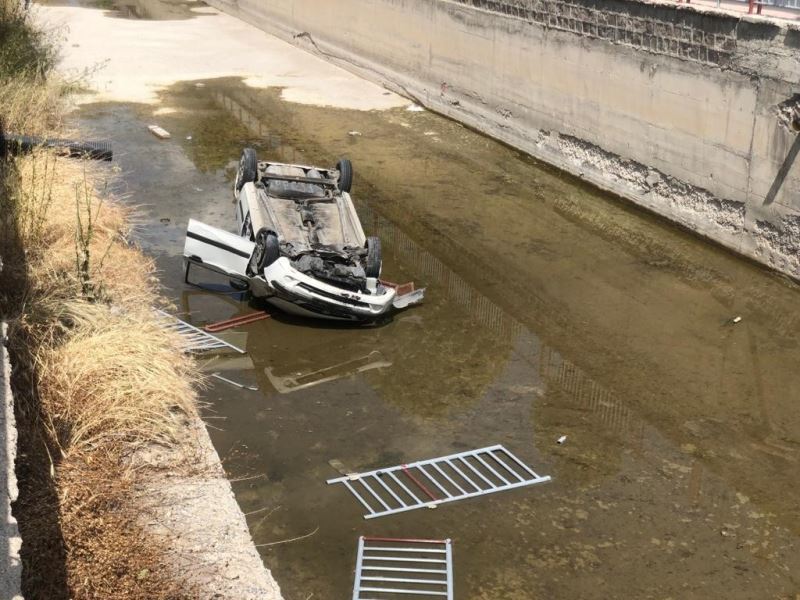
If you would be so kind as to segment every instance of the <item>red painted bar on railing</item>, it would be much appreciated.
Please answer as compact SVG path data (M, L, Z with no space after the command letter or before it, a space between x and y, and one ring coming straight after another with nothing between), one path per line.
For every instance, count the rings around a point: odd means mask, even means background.
M410 282L402 284L387 281L380 279L380 283L385 286L396 290L397 296L402 296L414 292L416 288L414 282Z
M435 544L442 544L447 543L448 540L419 539L411 538L396 538L374 537L362 536L363 541L380 542L414 543Z
M434 501L438 501L440 499L434 495L426 486L413 475L406 465L402 465L402 469L409 478L427 495Z
M222 321L210 324L204 327L204 330L211 333L214 333L241 326L266 319L271 318L271 314L261 311L260 311Z

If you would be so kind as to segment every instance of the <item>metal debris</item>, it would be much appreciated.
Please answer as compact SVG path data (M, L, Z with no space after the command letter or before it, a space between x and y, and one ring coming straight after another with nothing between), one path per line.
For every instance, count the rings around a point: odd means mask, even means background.
M257 387L247 385L234 381L223 376L218 373L212 373L211 377L229 384L240 389L246 389L252 391L259 391Z
M396 291L396 296L393 302L393 307L399 310L415 304L421 303L424 298L425 288L416 289L414 281L400 284L380 279L380 283L386 287L390 287Z
M454 596L452 543L450 539L442 540L366 537L362 536L359 541L353 596L353 600L364 600L377 597L400 597L410 595L421 598L443 598L453 600Z
M364 518L369 519L426 507L436 507L440 504L551 481L549 476L540 476L500 444L489 447L442 457L328 480L327 484L342 483L368 511Z
M259 311L210 324L204 327L205 332L217 333L225 330L250 324L257 321L271 318L270 314L263 311Z
M189 353L194 352L202 352L212 350L229 349L244 355L245 351L215 336L189 324L160 309L154 309L160 323L164 329L175 332L181 335L184 341L184 350Z
M423 302L425 289L421 288L407 294L397 296L393 302L393 307L398 310L407 308L408 307Z

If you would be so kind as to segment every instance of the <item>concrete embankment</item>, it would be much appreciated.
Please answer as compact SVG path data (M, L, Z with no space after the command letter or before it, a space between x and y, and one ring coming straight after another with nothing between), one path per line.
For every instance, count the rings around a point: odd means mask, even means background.
M195 455L197 472L181 474L161 473L138 486L134 503L140 511L140 524L164 550L172 565L171 580L186 582L205 598L237 600L282 600L280 588L264 565L250 535L246 519L235 499L231 486L202 421L194 420L189 425L191 442L176 450L139 457L143 462L158 465L172 462L175 453L190 451Z
M16 519L12 513L11 505L17 498L18 492L15 468L17 445L17 436L13 400L10 384L11 368L5 344L6 338L6 323L0 323L0 490L2 506L2 531L0 535L0 598L11 600L21 600L21 579L22 569L20 557L21 539Z
M428 107L467 124L628 199L725 246L795 278L800 278L800 168L796 159L800 146L792 115L800 100L800 28L795 24L689 7L624 0L515 0L339 0L210 0L211 4L350 69L415 98Z

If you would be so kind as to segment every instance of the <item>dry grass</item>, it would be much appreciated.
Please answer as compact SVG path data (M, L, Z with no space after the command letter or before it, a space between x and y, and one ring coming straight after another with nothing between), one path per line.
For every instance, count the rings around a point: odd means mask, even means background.
M109 169L67 159L43 151L17 158L3 206L7 229L13 229L18 250L15 276L4 273L5 282L15 283L15 313L10 320L17 371L16 398L21 419L29 430L21 433L29 474L21 477L22 508L19 520L26 540L22 557L27 576L24 589L27 598L180 599L193 594L175 585L161 550L142 531L130 491L149 475L147 470L132 468L131 459L139 449L155 445L179 450L164 454L174 461L161 467L175 468L194 458L179 451L187 440L187 423L197 415L195 387L200 378L193 361L180 352L180 340L159 327L150 307L161 302L156 290L153 262L129 242L130 211L107 194Z
M17 158L5 171L4 193L0 198L0 247L5 265L0 276L0 311L11 325L11 349L15 362L15 389L21 445L19 463L21 500L15 509L25 541L23 591L28 599L183 599L195 594L175 584L161 549L142 531L130 491L149 475L147 470L132 468L131 459L141 447L155 446L179 449L165 454L173 460L170 469L194 458L179 452L186 440L186 423L197 415L195 388L200 379L194 362L180 351L178 339L159 328L150 307L159 304L153 262L130 243L130 210L109 196L107 180L114 175L107 166L66 159L44 150ZM45 100L34 91L47 89L38 83L19 79L0 85L0 98L17 98L5 122L30 124L58 94ZM26 126L27 130L45 134L58 119L42 112L37 126ZM29 112L24 97L42 99ZM25 84L27 91L9 88Z
M131 244L129 224L131 210L114 200L108 193L108 178L115 176L106 167L59 157L46 150L17 158L15 183L9 187L6 214L13 216L16 236L26 255L27 281L23 302L27 307L22 321L28 328L37 347L53 347L79 336L87 345L86 332L95 331L107 337L109 329L117 326L126 333L115 342L138 341L130 336L131 322L142 328L141 342L154 347L171 347L175 340L158 330L149 307L159 302L153 261ZM85 272L81 267L88 262Z
M20 0L0 0L0 117L8 130L36 135L51 130L62 113L59 109L61 86L58 81L50 79L46 76L57 60L57 46L53 43L55 32L47 31L35 25Z
M26 73L4 74L0 65L0 116L6 131L31 135L44 135L58 129L61 125L61 119L63 99L63 85L57 80L32 78Z
M200 598L202 594L175 580L170 559L164 555L164 548L140 526L140 513L129 500L134 494L134 475L109 479L109 472L119 468L120 460L118 456L92 454L78 460L72 460L61 468L59 478L61 532L66 543L66 577L71 599L113 599L181 600Z
M53 42L54 32L49 32L35 26L20 0L0 0L0 79L10 75L24 74L30 77L44 77L57 61L57 47Z
M185 427L186 416L195 412L194 395L191 384L193 369L170 336L153 323L150 315L141 313L117 314L108 307L75 303L67 309L82 320L72 328L64 343L42 349L36 358L36 371L40 373L39 392L51 432L61 447L73 451L83 452L124 443L127 448L144 443L173 444Z
M193 362L179 351L179 341L159 328L149 307L160 303L152 262L130 243L131 211L110 196L107 183L114 174L107 166L61 158L43 149L0 166L0 313L9 323L19 441L17 467L21 497L14 508L23 536L23 593L27 599L179 599L197 597L193 590L175 585L163 549L142 531L132 491L151 474L152 465L138 469L134 459L142 448L162 448L172 468L194 459L195 446L187 444L187 423L197 415L195 387L200 377ZM19 0L0 0L0 120L6 131L43 136L62 134L64 85L48 75L56 56L51 36L32 25Z
M16 216L17 233L27 253L32 284L31 295L43 297L75 298L80 295L83 279L77 265L82 258L79 254L86 251L90 255L88 275L92 283L94 297L99 300L106 300L126 309L137 307L155 302L152 261L130 246L128 222L131 211L110 198L107 192L109 173L95 164L58 157L49 152L41 151L17 159L17 184L11 188L11 203Z
M65 159L44 151L17 158L3 206L6 231L13 230L17 250L13 276L4 272L4 284L14 283L14 311L10 324L17 369L16 397L26 431L21 431L29 473L21 477L22 504L20 521L26 541L22 556L27 575L24 590L27 598L174 599L192 595L172 584L160 550L141 530L129 492L147 472L131 468L130 459L140 447L156 445L179 449L186 440L186 423L197 414L194 388L199 379L194 363L179 350L180 340L159 328L150 307L160 302L155 285L153 263L128 241L130 211L107 194L108 168ZM193 457L171 451L172 469Z
M106 173L81 161L58 158L44 151L17 159L17 182L9 194L16 219L17 237L26 254L27 274L21 313L12 324L29 343L43 419L62 456L110 445L172 444L188 415L196 415L194 387L199 378L193 362L180 352L177 337L160 329L149 307L159 302L154 285L154 263L129 243L128 210L107 196Z
M26 486L27 503L22 506L28 526L23 530L24 542L23 551L36 556L22 556L26 570L23 590L26 600L76 600L80 599L113 600L177 600L196 599L201 595L175 581L172 567L163 547L141 528L139 512L130 500L135 494L136 477L133 473L120 472L120 456L96 452L72 457L59 465L55 479L47 475L37 477Z

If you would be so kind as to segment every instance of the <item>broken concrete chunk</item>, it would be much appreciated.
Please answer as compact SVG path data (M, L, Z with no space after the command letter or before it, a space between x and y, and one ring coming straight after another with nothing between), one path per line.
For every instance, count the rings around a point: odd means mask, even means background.
M648 187L654 187L662 181L661 175L655 171L650 171L645 179L645 183L646 183Z

